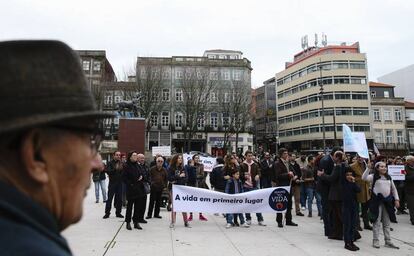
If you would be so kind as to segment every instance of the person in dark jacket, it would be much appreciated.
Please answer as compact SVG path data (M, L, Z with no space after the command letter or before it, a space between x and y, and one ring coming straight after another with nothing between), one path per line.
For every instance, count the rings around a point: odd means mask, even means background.
M279 161L275 163L274 167L274 171L272 177L272 182L277 186L291 186L291 181L295 176L291 169L289 162L289 157L288 150L282 147L279 151L279 157L280 157ZM291 190L288 197L288 204L287 209L285 214L286 224L288 226L299 226L292 221L292 216L291 212L292 208L292 195ZM279 228L283 228L283 213L277 213L276 218L277 223Z
M140 205L138 209L139 209L139 216L138 214L139 219L138 222L146 224L147 222L144 218L145 213L147 204L147 196L150 192L150 182L151 184L150 173L149 168L146 166L144 154L139 153L137 157L137 162L142 174L143 178L143 185L147 187L148 191L144 190L145 194L142 199L144 200L140 201L139 200Z
M106 174L107 172L109 180L108 191L108 199L106 203L105 211L105 215L102 217L105 219L109 218L111 210L112 201L114 198L115 202L114 203L116 211L116 217L121 218L125 217L121 214L122 206L122 185L123 187L122 178L123 164L121 160L121 151L116 151L113 156L113 158L108 164L106 170Z
M341 176L346 166L348 166L346 161L345 156L342 151L337 151L333 157L335 164L333 171L330 175L325 174L324 171L317 172L321 180L330 184L329 189L328 199L330 206L330 212L332 227L331 232L328 236L329 239L342 240L343 233L342 212L342 187Z
M345 244L344 248L352 251L356 251L360 248L354 244L355 240L360 237L356 228L357 224L358 210L359 206L358 205L357 194L361 191L360 187L356 184L355 174L350 167L345 167L345 169L341 175L342 190L343 200L342 210L343 226L343 239ZM358 234L359 237L354 236Z
M261 174L261 181L260 179L261 187L264 188L269 188L272 186L271 183L271 173L272 175L274 161L271 159L270 154L269 152L265 152L264 157L264 159L260 162Z
M409 155L411 156L407 156L405 170L405 194L408 207L409 211L411 224L414 225L414 156Z
M154 218L162 218L160 215L160 210L162 198L161 199L163 189L167 187L168 178L167 177L167 170L163 166L165 160L161 157L156 158L156 165L150 169L151 185L151 190L149 207L146 219L151 219L153 214L154 206L155 204Z
M101 158L97 160L101 163L99 167L92 172L92 179L94 183L95 191L96 203L99 203L99 190L101 189L102 194L103 198L103 203L106 203L107 199L106 184L105 179L106 181L106 176L104 171L105 169L105 167L103 163Z
M169 183L168 187L170 192L170 198L172 198L172 184L185 186L187 183L188 175L185 170L183 164L183 156L180 154L175 154L171 160L171 161L168 172L168 177ZM172 210L170 228L174 228L175 227L176 219L176 213L173 208L173 204L172 206ZM186 212L182 212L183 219L185 226L185 227L190 228L187 217L187 213Z
M133 151L128 153L127 160L124 166L122 177L124 182L126 185L127 207L125 218L126 225L126 229L132 230L130 223L131 221L131 215L134 226L134 228L138 229L142 229L139 223L140 206L142 208L142 202L146 196L143 183L144 181L144 175L141 168L139 166L137 160L138 160L138 156L137 152ZM133 211L133 217L132 214L132 209Z
M242 184L240 180L240 175L239 170L235 169L233 169L231 174L231 178L226 181L225 193L228 194L237 194L242 193L244 192ZM244 217L242 213L238 213L234 214L233 213L230 213L226 214L226 222L227 220L226 228L230 228L234 225L233 221L233 217L237 215L240 220L240 223L243 227L248 228L251 226L244 222L245 221Z
M0 85L1 89L0 100L0 255L5 256L41 255L46 256L72 256L71 250L61 232L82 218L84 199L91 182L91 172L101 164L97 159L101 136L98 127L104 118L114 118L110 115L97 110L94 98L88 88L80 63L78 54L63 42L46 40L0 41Z
M212 188L216 191L224 193L227 180L231 177L227 175L225 175L224 164L224 160L222 157L218 157L216 160L217 165L214 167L210 175L210 181Z
M318 174L317 192L318 191L321 197L322 213L322 217L324 225L324 232L325 236L329 236L331 232L332 228L332 223L330 215L331 210L331 206L328 199L329 197L330 183L327 181L321 179ZM331 152L322 158L319 164L319 170L323 172L326 175L330 175L334 168L335 163L333 158L335 153L343 150L339 147L333 147Z
M297 159L295 154L291 154L289 157L289 162L291 171L294 173L294 177L292 178L291 185L291 191L293 199L294 199L296 216L304 216L304 215L301 211L301 209L300 204L303 198L302 195L302 189L304 190L303 186L302 173L303 170L299 164L298 165ZM303 206L306 206L305 202Z

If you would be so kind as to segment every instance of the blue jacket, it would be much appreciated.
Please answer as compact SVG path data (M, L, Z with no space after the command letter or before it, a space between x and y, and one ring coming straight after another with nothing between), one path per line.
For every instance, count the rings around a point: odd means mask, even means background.
M235 191L235 187L238 186L238 193L244 193L242 183L240 179L238 180L233 179L235 178L231 178L227 181L225 189L225 193L230 194L236 194Z
M13 256L40 255L44 256L53 255L65 256L72 255L67 243L65 239L60 234L58 224L55 218L43 207L13 187L0 181L0 254L3 256Z

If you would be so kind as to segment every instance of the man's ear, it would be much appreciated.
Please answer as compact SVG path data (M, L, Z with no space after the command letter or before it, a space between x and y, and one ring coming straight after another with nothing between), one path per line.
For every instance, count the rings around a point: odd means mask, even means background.
M39 183L44 184L49 181L49 174L48 174L45 161L43 159L41 150L39 136L41 136L39 130L33 129L24 136L22 140L21 151L21 157L22 163L28 175L35 181Z

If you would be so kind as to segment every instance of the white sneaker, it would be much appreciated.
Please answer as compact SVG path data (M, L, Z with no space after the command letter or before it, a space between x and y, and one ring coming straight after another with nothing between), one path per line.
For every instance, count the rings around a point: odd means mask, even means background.
M174 223L170 223L169 228L174 228Z
M244 223L250 226L251 224L251 220L248 220Z
M240 226L247 228L248 228L251 226L246 222Z
M378 240L373 240L373 247L378 249L379 247L380 249L380 244Z
M228 229L232 227L232 224L228 223L226 225L226 229Z
M301 210L304 211L307 209L305 207L301 207Z
M267 226L266 223L265 225L263 221L259 221L258 224L260 226Z

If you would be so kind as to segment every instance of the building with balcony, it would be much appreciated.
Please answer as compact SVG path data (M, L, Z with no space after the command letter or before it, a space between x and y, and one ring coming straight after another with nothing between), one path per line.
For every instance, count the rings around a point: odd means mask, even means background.
M404 98L400 97L395 97L394 88L395 86L387 84L374 82L369 82L371 99L372 119L372 126L374 138L374 142L382 155L386 155L395 156L399 155L401 156L407 153L406 115Z
M106 51L102 50L76 50L80 58L82 68L87 79L88 84L92 89L94 85L98 86L106 82L112 82L116 81L116 77L113 69L111 64L106 56Z
M368 147L372 146L371 120L370 113L369 90L367 80L367 62L366 55L360 52L359 43L348 45L344 43L339 45L329 45L322 47L310 47L295 55L293 62L286 63L285 70L276 73L277 113L279 138L281 145L293 150L304 151L323 151L323 136L325 128L325 137L326 147L331 147L335 145L342 145L342 124L347 124L353 131L364 132L368 141ZM322 105L322 96L324 105L324 112Z

